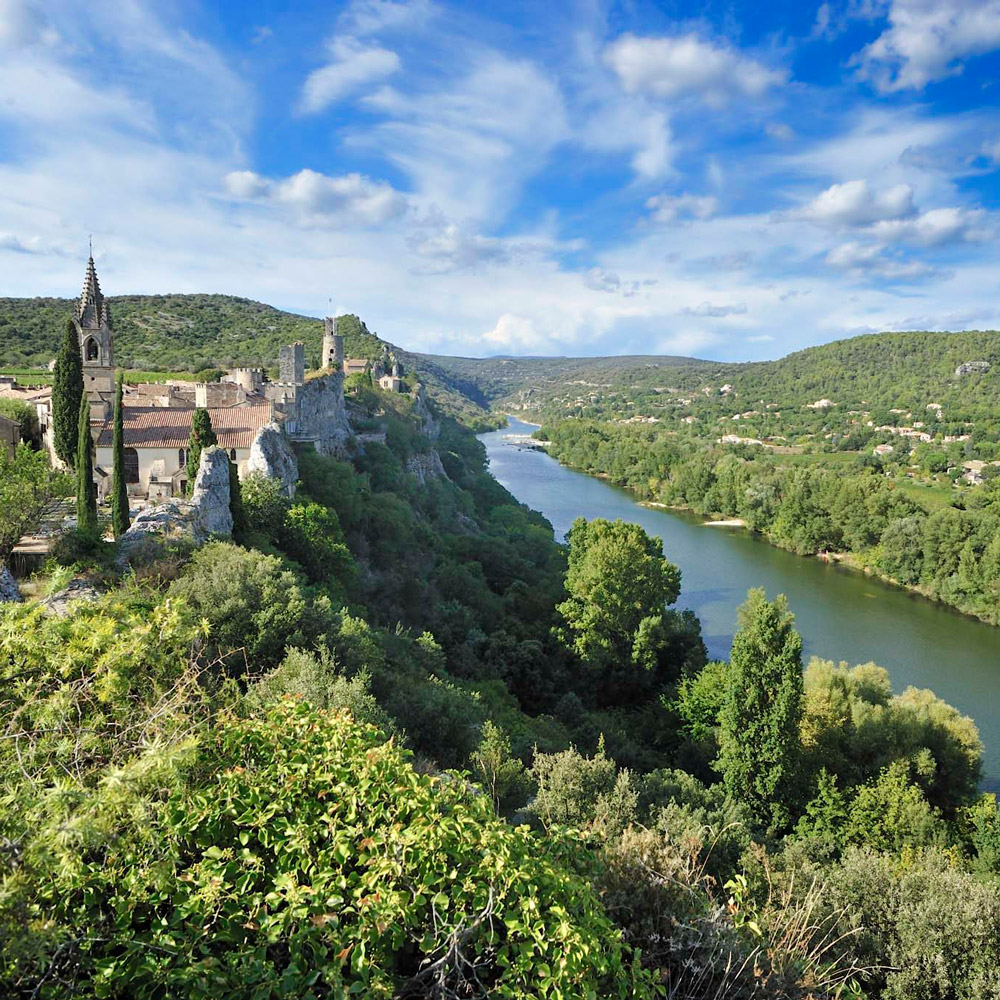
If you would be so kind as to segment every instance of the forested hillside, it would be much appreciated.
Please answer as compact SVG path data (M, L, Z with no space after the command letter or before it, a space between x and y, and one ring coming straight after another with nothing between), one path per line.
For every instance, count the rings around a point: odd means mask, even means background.
M213 294L139 295L109 297L113 316L115 362L121 367L154 374L207 372L239 366L262 367L275 373L279 347L300 340L305 346L307 367L319 367L324 323L318 319L286 312L249 299ZM0 370L44 369L57 352L59 338L77 300L53 298L0 298ZM484 400L474 387L433 364L424 364L418 356L388 344L411 373L416 372L445 410L464 419L471 426L491 427L496 422L485 413ZM345 338L346 357L377 358L384 342L356 316L346 315L338 318L338 330Z
M554 543L551 527L488 476L482 444L452 419L428 420L409 397L362 388L349 402L354 423L386 434L338 460L303 450L294 500L272 479L244 480L237 538L196 548L172 542L135 552L127 576L114 562L114 544L79 531L66 536L33 586L37 594L81 575L106 592L57 618L34 602L0 607L0 994L27 998L204 996L222 998L435 997L805 1000L918 1000L993 996L1000 959L1000 819L994 797L978 794L981 747L975 724L926 690L896 693L882 668L802 661L802 643L783 597L748 594L728 663L707 663L698 619L674 608L681 576L658 540L623 522L577 520L565 548ZM0 522L38 478L36 455L25 445L14 458L0 451Z

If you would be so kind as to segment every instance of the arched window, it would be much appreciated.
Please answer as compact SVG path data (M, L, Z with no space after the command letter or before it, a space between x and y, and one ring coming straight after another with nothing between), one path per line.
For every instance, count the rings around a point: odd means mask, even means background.
M139 460L137 451L133 448L124 448L124 466L125 482L137 484L140 482L139 473Z
M231 449L230 452L230 458L234 463L237 459L237 454L236 449Z
M96 341L92 338L88 338L85 345L85 360L90 361L98 360L99 356L99 349Z
M178 451L178 462L179 468L186 466L186 452L184 448L180 448Z

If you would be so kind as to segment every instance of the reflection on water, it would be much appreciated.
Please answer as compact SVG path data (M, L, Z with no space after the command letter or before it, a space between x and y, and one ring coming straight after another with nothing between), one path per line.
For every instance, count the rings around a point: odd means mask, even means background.
M703 526L701 517L644 507L636 503L628 494L600 480L564 468L546 454L504 441L508 434L529 435L533 426L512 419L509 428L482 435L493 475L522 502L546 515L561 541L576 517L622 519L635 522L663 540L665 553L682 571L682 591L678 606L691 609L699 616L710 656L727 658L738 609L750 587L763 586L770 595L787 594L808 654L855 663L873 661L889 669L896 692L910 685L929 689L977 720L986 749L985 764L989 787L1000 781L1000 708L996 696L1000 686L1000 631L909 593L817 559L797 557L759 541L740 529Z

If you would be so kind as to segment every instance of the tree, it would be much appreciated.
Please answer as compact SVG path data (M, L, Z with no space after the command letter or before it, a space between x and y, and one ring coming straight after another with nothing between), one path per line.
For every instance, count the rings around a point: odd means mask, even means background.
M669 629L664 619L665 606L676 601L680 590L680 570L663 557L661 540L649 536L639 525L601 519L590 521L578 517L568 535L570 549L566 585L570 597L557 607L570 629L570 647L589 664L611 673L608 696L619 699L629 697L628 682L643 674L655 679L662 658L658 655L669 639Z
M195 482L200 466L201 453L204 448L217 444L217 437L212 426L210 415L205 408L197 408L194 413L192 419L187 462L188 486L188 492L193 491Z
M86 395L82 395L79 408L76 462L77 492L76 502L77 508L77 531L84 534L96 533L97 528L97 509L96 486L93 475L93 441L90 428L90 401Z
M0 448L0 563L5 563L21 537L37 529L46 516L54 512L60 501L72 492L71 478L63 472L52 469L48 455L44 452L36 452L29 445L21 443L12 456L6 449Z
M119 538L127 531L130 524L128 496L124 470L123 409L123 396L122 373L118 374L114 404L113 425L113 473L111 507L113 531L115 539Z
M78 440L78 422L83 385L82 361L76 328L72 320L68 320L64 338L57 357L54 371L52 401L53 444L56 455L70 467L74 466Z
M799 753L799 724L803 709L802 640L793 627L795 617L789 612L784 594L769 602L763 589L752 589L739 612L739 629L734 637L720 722L720 755L717 762L730 795L749 806L762 825L783 826L788 820L788 801Z

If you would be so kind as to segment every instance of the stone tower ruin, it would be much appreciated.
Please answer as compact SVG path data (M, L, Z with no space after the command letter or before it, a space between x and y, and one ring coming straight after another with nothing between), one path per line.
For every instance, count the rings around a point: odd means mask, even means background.
M324 334L322 346L321 368L342 371L344 358L344 346L343 337L335 333L336 322L334 318L329 316L324 318Z
M279 382L295 385L302 385L305 380L305 369L304 346L302 342L297 342L293 344L282 346L279 351Z

